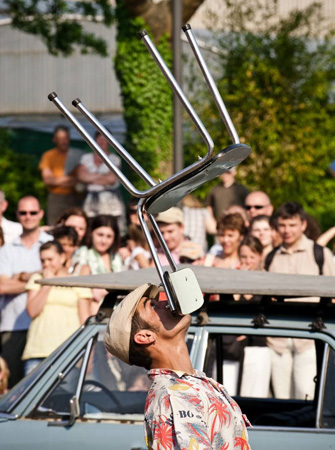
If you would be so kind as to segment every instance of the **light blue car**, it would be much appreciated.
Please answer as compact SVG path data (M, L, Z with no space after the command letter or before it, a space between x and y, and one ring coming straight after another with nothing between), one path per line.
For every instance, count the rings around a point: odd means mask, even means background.
M335 305L330 301L335 295L335 280L331 277L297 276L194 267L195 272L205 296L205 305L199 316L195 315L188 336L188 341L193 366L231 387L238 403L253 425L248 431L252 450L322 450L335 449ZM149 382L144 369L127 366L106 352L103 343L103 334L114 303L122 295L145 281L158 282L154 268L136 272L96 276L58 279L57 283L65 285L104 287L110 291L96 317L92 317L77 332L6 395L0 398L0 450L7 450L87 450L137 450L146 448L143 436L143 411ZM313 348L314 366L311 381L314 390L302 399L292 391L288 398L275 397L273 386L273 375L262 369L256 383L267 395L243 395L246 385L250 390L251 380L255 380L253 373L264 361L258 357L250 357L258 346L251 343L266 342L262 347L266 354L271 340L283 337L300 344L306 343ZM245 343L241 357L234 360L227 350L227 340ZM239 303L229 294L256 294L259 301ZM317 297L322 297L319 302L297 301L282 301L283 297ZM210 301L211 294L220 294L222 301ZM306 381L311 375L306 368Z

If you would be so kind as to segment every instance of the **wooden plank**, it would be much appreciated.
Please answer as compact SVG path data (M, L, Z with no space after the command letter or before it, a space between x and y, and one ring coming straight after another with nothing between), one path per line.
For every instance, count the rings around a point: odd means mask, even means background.
M254 271L244 271L213 268L209 268L198 266L191 266L197 278L202 291L206 293L270 295L276 296L323 297L335 298L335 277L323 276L297 275L292 275ZM159 279L156 270L153 268L134 271L96 275L48 279L40 280L41 284L48 285L72 286L83 287L100 288L111 290L129 291L134 289L145 282L159 284Z

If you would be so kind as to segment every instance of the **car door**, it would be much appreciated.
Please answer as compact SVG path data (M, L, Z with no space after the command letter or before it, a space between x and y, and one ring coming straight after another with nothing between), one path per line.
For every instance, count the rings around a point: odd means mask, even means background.
M110 364L103 343L103 335L106 325L88 326L73 342L57 355L38 382L22 398L8 417L3 417L0 426L0 447L7 450L25 448L25 450L40 448L47 450L61 450L122 449L140 449L145 447L143 436L143 413L146 391L149 385L143 383L145 371L134 367L119 367L123 363L115 361Z
M204 327L195 360L195 367L223 383L234 396L243 411L247 415L253 426L248 430L251 448L259 450L268 450L270 444L272 450L287 448L310 450L321 449L335 449L335 398L334 337L329 333L290 329L258 328L215 325ZM312 362L312 373L306 368L305 378L309 376L314 391L309 390L308 398L301 398L301 394L295 394L292 386L289 397L282 398L274 394L272 383L273 376L272 359L269 344L273 339L286 340L290 344L294 343L298 349L310 347L315 356ZM245 389L254 383L251 390ZM242 342L242 345L235 345Z

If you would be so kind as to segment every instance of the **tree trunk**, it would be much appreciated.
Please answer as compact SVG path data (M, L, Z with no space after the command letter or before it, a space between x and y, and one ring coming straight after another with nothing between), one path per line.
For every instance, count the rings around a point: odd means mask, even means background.
M172 9L171 0L164 0L153 2L153 0L123 0L132 17L142 17L147 24L156 41L157 39L158 41L163 34L168 33L171 35L172 27ZM198 8L205 0L178 0L183 2L183 23L186 23L191 18Z

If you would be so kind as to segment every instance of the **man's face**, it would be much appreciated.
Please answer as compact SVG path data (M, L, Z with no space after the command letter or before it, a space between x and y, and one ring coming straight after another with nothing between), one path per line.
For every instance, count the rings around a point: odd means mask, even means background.
M224 185L229 185L229 186L234 183L235 179L236 172L234 170L230 170L220 175L220 177Z
M187 332L191 322L191 315L180 316L182 315L173 314L168 306L168 301L160 301L146 297L143 297L137 306L137 310L141 318L150 324L160 336L172 338L182 331Z
M176 250L181 245L184 240L184 226L177 223L170 224L162 223L158 223L159 227L162 234L169 250L172 251Z
M38 228L43 217L44 213L40 208L40 206L37 200L33 198L26 198L19 201L17 211L17 217L22 226L24 231L33 231Z
M266 215L270 216L273 212L273 208L268 198L265 194L259 193L252 193L247 196L245 203L245 208L247 211L247 215L249 220L259 215Z
M283 246L288 247L292 246L300 240L305 230L306 230L307 222L302 220L299 216L295 216L291 218L278 218L278 231L283 241Z
M59 151L64 152L68 151L70 142L70 138L69 133L63 130L58 130L54 135L53 140L56 146Z

